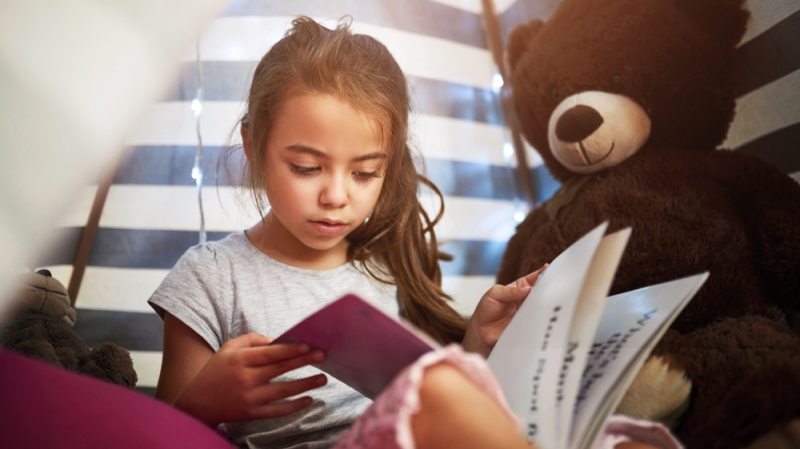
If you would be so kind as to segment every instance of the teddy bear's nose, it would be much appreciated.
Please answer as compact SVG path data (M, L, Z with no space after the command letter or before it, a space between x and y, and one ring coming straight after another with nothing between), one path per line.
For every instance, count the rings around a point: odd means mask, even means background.
M581 142L589 136L603 124L603 118L595 109L589 106L579 104L569 109L563 113L556 123L555 132L557 138L564 142Z

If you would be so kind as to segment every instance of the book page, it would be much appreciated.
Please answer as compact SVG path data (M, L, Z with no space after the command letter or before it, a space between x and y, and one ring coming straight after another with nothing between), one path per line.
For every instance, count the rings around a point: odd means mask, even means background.
M592 344L616 271L631 233L631 229L627 228L618 232L605 236L600 243L591 264L576 306L569 333L566 352L562 363L558 384L556 388L557 398L556 406L558 442L555 448L566 448L569 440L576 398L589 350Z
M575 408L575 417L569 447L576 449L590 448L608 417L616 407L628 387L657 342L705 281L709 274L705 273L613 296L607 299L581 381Z
M440 347L433 339L411 325L397 320L355 295L351 294L339 299L311 315L276 339L271 344L303 342L326 353L326 361L314 366L340 380L368 398L373 399L384 389L400 371L426 353Z
M524 432L528 439L547 449L556 448L557 440L555 407L557 396L555 388L564 358L569 328L578 297L581 291L590 265L608 224L603 223L572 245L554 260L541 276L501 336L488 359L488 363L499 381L512 411L525 422Z

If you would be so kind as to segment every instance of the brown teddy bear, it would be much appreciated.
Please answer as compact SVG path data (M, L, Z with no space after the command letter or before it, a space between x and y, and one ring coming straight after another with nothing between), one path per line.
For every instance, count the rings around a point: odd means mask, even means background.
M754 157L717 148L726 136L735 109L734 54L749 17L739 0L563 0L547 23L537 20L513 30L508 46L513 101L523 133L562 186L551 199L531 212L510 240L498 274L498 283L506 284L552 260L568 246L603 221L610 221L609 233L630 226L634 230L613 284L612 295L709 270L710 278L663 338L621 405L620 412L669 422L688 447L741 447L800 415L800 338L797 334L800 305L800 186L776 168Z
M104 343L90 349L72 328L76 318L76 311L71 306L66 288L46 270L41 270L36 273L28 274L24 285L12 300L12 308L0 332L0 346L72 371L92 376L96 378L131 388L135 388L137 377L129 352L112 343Z

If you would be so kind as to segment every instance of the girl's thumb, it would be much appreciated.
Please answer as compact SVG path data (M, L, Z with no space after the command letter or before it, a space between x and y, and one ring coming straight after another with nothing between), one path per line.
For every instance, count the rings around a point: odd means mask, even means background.
M251 347L265 346L270 344L275 339L264 336L255 332L250 332L250 333L237 337L228 341L226 344L230 349L239 349Z

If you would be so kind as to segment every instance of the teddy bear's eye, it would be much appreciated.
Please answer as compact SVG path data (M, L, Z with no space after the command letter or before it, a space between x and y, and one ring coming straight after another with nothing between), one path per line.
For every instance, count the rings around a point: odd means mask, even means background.
M556 88L554 88L551 93L553 100L558 100L560 96L560 93L558 89Z
M621 83L621 79L619 75L613 75L610 80L611 84L612 87L616 88L620 87Z

